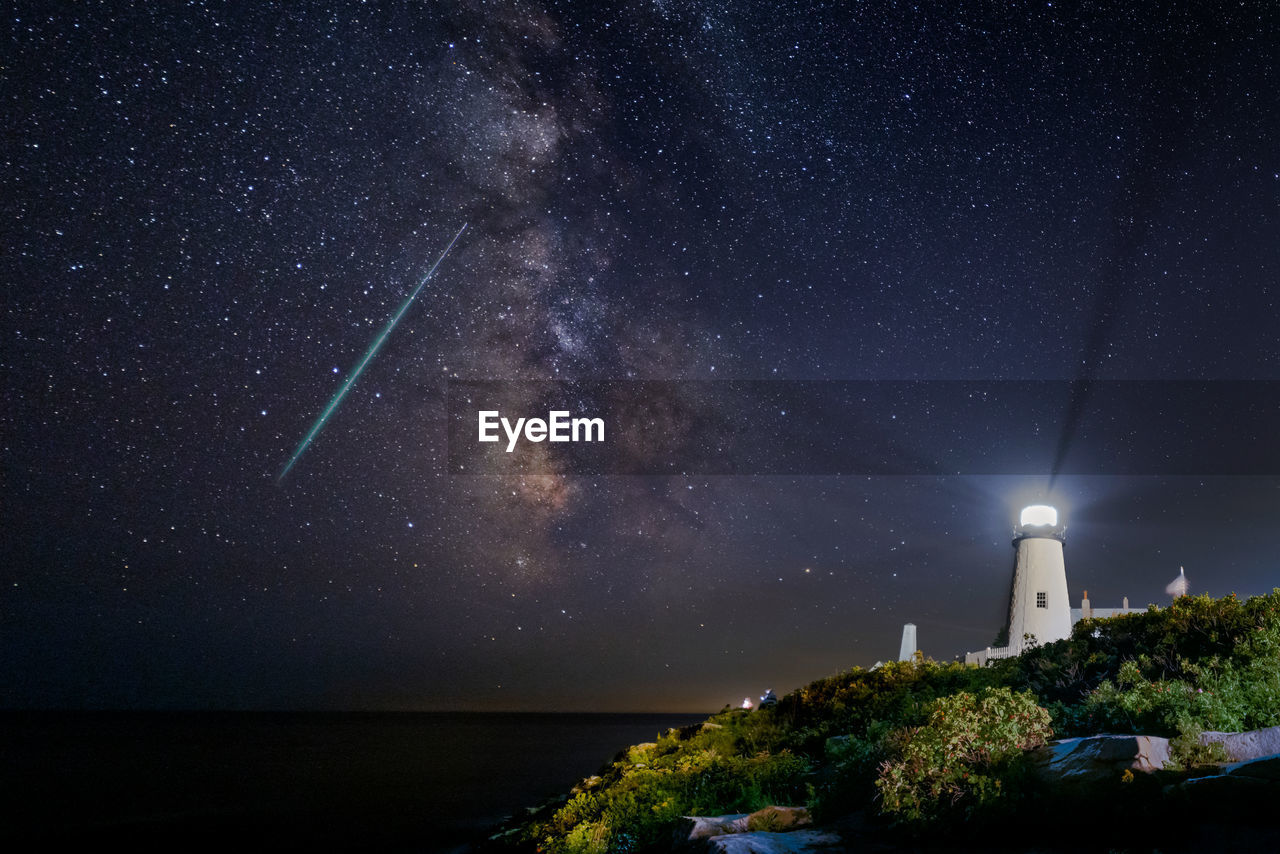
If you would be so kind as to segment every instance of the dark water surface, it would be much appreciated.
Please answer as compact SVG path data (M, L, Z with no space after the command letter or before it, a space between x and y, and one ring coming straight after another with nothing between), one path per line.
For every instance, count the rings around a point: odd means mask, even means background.
M0 843L91 843L117 841L148 849L451 851L459 848L507 815L564 791L630 744L654 739L661 731L703 720L701 715L624 714L286 713L6 713L0 720Z

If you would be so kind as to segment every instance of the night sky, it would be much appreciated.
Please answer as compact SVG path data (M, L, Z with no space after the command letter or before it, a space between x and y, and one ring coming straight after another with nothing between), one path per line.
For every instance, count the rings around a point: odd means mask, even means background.
M923 650L940 661L989 644L1005 619L1016 509L1046 497L1064 512L1069 590L1101 607L1168 602L1164 589L1184 564L1193 592L1258 594L1280 584L1280 476L1061 476L1048 488L1071 409L1023 414L1045 424L1028 469L984 476L590 476L555 468L525 478L451 475L446 464L446 381L471 379L838 380L1280 380L1280 9L1273 2L1152 4L1139 11L1096 3L669 3L22 3L8 7L0 91L6 111L0 220L4 290L0 440L0 707L703 711L896 655L902 623L916 622ZM464 222L469 227L287 477L277 478L303 436ZM1216 428L1223 446L1259 441L1228 418Z

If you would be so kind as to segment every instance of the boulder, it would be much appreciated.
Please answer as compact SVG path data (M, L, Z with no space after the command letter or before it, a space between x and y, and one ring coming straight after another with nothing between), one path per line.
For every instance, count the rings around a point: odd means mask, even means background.
M1230 760L1234 762L1242 762L1280 753L1280 726L1238 733L1206 732L1201 734L1200 743L1206 745L1213 743L1222 744Z
M1180 791L1196 799L1196 803L1205 803L1209 800L1224 800L1235 799L1272 788L1266 781L1251 777L1236 777L1219 774L1188 779L1178 784L1165 787L1165 793Z
M674 834L676 846L681 846L718 836L746 832L748 814L729 814L718 816L685 816L681 818Z
M1175 786L1167 787L1166 792L1176 791L1188 799L1193 808L1229 818L1253 821L1272 814L1275 801L1280 792L1280 754L1223 766L1217 773L1185 780Z
M1255 758L1254 759L1229 765L1224 768L1224 773L1232 777L1262 780L1274 785L1280 782L1280 754Z
M829 831L817 830L798 830L791 832L753 832L732 834L714 837L708 841L706 850L718 854L802 854L806 852L846 850L841 836Z
M1033 767L1040 778L1049 783L1089 784L1119 780L1125 771L1148 773L1162 768L1169 757L1169 744L1167 739L1154 736L1132 735L1101 735L1088 737L1057 740L1032 752Z
M675 829L674 840L676 847L683 847L719 836L745 834L752 832L763 832L776 833L792 831L812 824L812 817L805 807L789 807L769 806L750 814L731 814L716 816L683 816Z
M584 779L570 790L570 794L575 795L596 790L602 783L602 776L594 775Z

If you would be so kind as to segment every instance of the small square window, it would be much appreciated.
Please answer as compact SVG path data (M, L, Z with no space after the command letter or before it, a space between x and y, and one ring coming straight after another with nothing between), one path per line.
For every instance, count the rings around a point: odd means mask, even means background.
M1036 597L1036 608L1047 608L1047 592L1037 592Z

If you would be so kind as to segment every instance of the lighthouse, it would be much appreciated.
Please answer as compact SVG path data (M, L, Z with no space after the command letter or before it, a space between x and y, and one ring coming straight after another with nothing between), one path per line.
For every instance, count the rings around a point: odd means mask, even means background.
M1014 581L1011 593L1008 632L1008 646L987 648L964 654L966 664L984 665L992 661L1020 655L1033 644L1040 645L1068 638L1075 623L1082 619L1107 619L1139 612L1144 609L1130 608L1127 596L1121 608L1096 608L1091 605L1086 590L1079 608L1071 609L1068 597L1063 552L1065 526L1059 524L1057 509L1047 505L1031 505L1022 509L1014 533L1013 545L1016 551Z
M1010 608L1009 635L1009 653L1017 655L1031 643L1044 644L1069 637L1072 624L1072 616L1067 588L1063 550L1065 526L1059 524L1057 509L1047 505L1031 505L1021 510L1013 542L1016 553L1016 564Z
M914 660L918 647L916 626L912 623L907 623L903 625L903 630L898 661L903 662Z

